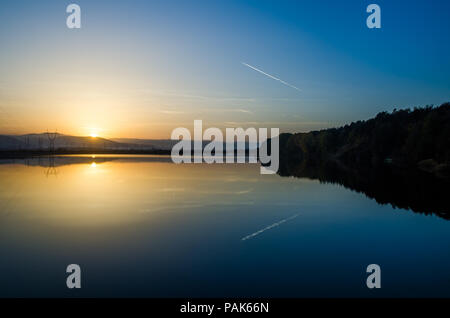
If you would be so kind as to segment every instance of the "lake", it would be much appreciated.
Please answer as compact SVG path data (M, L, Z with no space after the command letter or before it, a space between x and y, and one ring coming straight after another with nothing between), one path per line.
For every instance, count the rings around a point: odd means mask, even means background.
M450 297L450 221L431 210L420 213L386 204L337 183L321 182L317 179L259 174L259 164L173 164L168 156L121 156L93 155L0 161L0 297L257 297ZM82 266L82 289L71 290L66 287L66 266L73 263ZM369 264L379 264L381 268L381 289L371 290L366 287L366 269Z

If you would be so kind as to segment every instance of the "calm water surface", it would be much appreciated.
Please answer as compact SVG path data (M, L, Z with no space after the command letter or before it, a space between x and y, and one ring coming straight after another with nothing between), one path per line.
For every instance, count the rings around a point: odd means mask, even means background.
M3 161L0 167L0 296L131 296L150 297L240 296L333 297L450 296L450 222L435 215L425 215L381 205L361 194L339 186L308 179L283 177L276 175L260 175L258 165L175 165L166 157L133 157L83 156L36 160ZM69 291L66 286L66 266L72 263L80 264L82 271L82 289ZM378 263L382 269L381 290L368 290L365 283L367 264Z

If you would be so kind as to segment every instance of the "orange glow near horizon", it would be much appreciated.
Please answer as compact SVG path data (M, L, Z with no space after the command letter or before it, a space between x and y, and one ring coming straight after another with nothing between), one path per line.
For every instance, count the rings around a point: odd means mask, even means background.
M90 129L90 131L89 135L91 138L95 138L99 137L99 129Z

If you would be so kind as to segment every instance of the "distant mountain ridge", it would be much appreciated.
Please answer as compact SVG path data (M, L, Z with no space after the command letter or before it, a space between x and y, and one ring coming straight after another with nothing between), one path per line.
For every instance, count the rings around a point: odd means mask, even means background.
M67 151L76 150L93 150L116 151L160 151L169 152L172 148L180 140L159 139L116 138L106 139L107 138L84 136L75 136L60 134L56 134L53 151L63 150ZM40 134L8 135L0 135L0 151L49 151L52 147L51 142L45 132ZM245 149L258 147L255 145L251 145L245 141ZM204 139L202 143L202 149L211 142ZM224 141L224 149L226 149L226 144ZM234 146L237 148L237 141Z
M111 140L115 142L123 144L138 145L144 147L151 147L151 149L170 150L178 141L179 140L159 139L148 139L126 138L113 138L109 140Z
M169 150L176 141L168 140L134 139L121 138L115 139L108 139L99 137L81 136L74 136L61 134L57 133L54 142L54 150L63 149L93 149L116 150ZM47 133L42 133L40 134L8 135L0 135L0 150L6 151L9 150L49 150L52 145Z

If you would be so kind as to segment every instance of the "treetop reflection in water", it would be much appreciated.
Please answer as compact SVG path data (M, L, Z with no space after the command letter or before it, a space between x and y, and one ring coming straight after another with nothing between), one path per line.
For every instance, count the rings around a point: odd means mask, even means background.
M450 179L437 177L432 174L418 170L410 170L393 167L389 165L385 165L378 167L372 167L364 169L351 169L344 166L338 162L332 160L315 163L303 161L297 163L287 160L281 160L281 165L278 173L282 176L291 176L302 178L318 179L322 182L329 183L338 184L355 191L363 193L368 197L374 199L381 204L390 204L395 208L410 209L413 211L428 214L433 213L445 219L450 219L450 198L448 194L450 187Z
M73 296L74 291L65 287L67 264L79 264L82 270L82 288L76 292L78 296L195 297L283 296L287 297L400 296L450 296L449 275L450 223L441 218L394 210L346 188L309 178L324 178L319 169L306 178L284 178L277 175L260 175L258 164L210 165L175 165L169 157L147 156L105 156L91 155L17 160L0 164L0 253L4 261L0 262L0 296ZM381 264L384 287L374 293L365 286L367 264ZM49 167L57 173L47 174Z
M292 176L299 178L317 179L321 182L338 184L355 191L362 193L381 204L391 204L394 208L409 209L415 212L430 214L435 214L445 219L450 219L448 188L450 190L450 181L422 171L413 170L397 169L387 166L362 170L349 169L336 162L330 161L314 164L310 162L301 162L297 163L286 160L281 160L280 167L278 174L283 177ZM112 161L141 162L158 162L171 163L170 156L146 155L68 155L64 156L45 157L22 159L6 159L0 160L0 164L22 164L30 166L39 166L47 168L46 174L57 174L56 167L73 164L99 164Z

